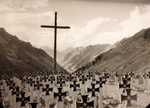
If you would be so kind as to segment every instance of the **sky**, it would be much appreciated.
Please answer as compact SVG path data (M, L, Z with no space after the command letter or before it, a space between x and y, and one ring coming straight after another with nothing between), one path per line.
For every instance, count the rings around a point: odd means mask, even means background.
M29 42L33 45L37 47L46 46L53 48L54 40L54 28L41 28L41 25L54 25L54 13L57 12L57 24L60 26L70 26L70 29L57 29L57 44L58 50L63 50L69 47L75 47L92 45L99 44L113 44L122 39L126 37L132 36L139 31L146 28L150 27L150 4L149 0L0 0L0 27L6 28L6 31L24 41Z

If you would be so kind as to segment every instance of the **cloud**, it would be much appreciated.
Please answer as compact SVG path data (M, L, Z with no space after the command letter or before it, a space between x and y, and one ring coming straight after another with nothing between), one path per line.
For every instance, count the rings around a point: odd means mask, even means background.
M48 6L48 0L41 0L43 1L39 0L12 0L14 1L11 0L6 4L13 9L18 10L24 10L24 11L29 8L30 8L39 9L37 8Z
M1 0L0 3L0 12L5 11L10 11L12 9L10 8L6 5L6 4L9 2Z
M64 47L71 46L75 47L82 46L86 46L91 44L92 43L91 40L93 40L94 36L95 36L100 33L99 27L100 28L104 25L102 24L114 22L116 21L116 19L106 18L100 17L96 19L94 19L88 22L86 26L83 28L78 27L74 26L71 26L70 32L69 30L67 34L67 32L63 34L59 34L63 36L59 37L58 43L59 43L66 42L64 43L63 44Z
M82 28L73 26L71 26L71 31L70 29L69 33L64 33L63 36L59 37L60 38L59 43L66 42L62 44L64 47L71 46L77 47L78 46L84 46L98 44L107 44L105 43L113 44L122 39L126 37L128 37L132 36L136 33L145 28L146 28L150 27L150 19L149 21L150 15L150 5L144 5L146 6L139 7L135 7L134 10L131 11L130 14L129 18L123 21L121 21L119 25L111 25L111 22L115 22L117 21L116 19L106 18L101 18L101 17L88 22L86 26L87 27ZM117 27L117 26L122 29L121 30L113 32L109 31L101 31L102 26L103 28L107 27L102 25L107 23L110 24L107 26Z
M116 21L116 19L106 18L100 17L98 18L88 22L87 26L85 27L85 31L87 35L93 35L97 32L100 25L104 23L106 23L112 21Z
M130 12L130 18L126 20L121 22L120 25L121 26L123 27L123 31L122 29L123 34L129 36L134 35L134 34L142 29L150 27L150 19L149 21L150 15L150 5L146 5L142 7L135 7L135 8L134 10Z
M133 35L142 29L147 28L150 26L150 5L144 5L146 6L139 7L135 7L135 9L130 12L130 14L129 18L123 21L119 22L119 25L117 25L118 21L117 19L114 19L106 17L100 17L92 20L88 22L87 23L85 27L77 27L79 26L70 25L72 29L66 30L58 30L58 48L60 49L64 49L68 47L72 47L83 46L98 44L104 44L108 43L112 44L124 38L125 37L131 36ZM48 46L52 47L53 46L54 34L53 29L51 29L41 28L40 25L53 25L54 23L54 13L53 11L49 11L34 13L29 11L28 8L36 8L36 9L45 5L46 5L47 1L40 5L41 4L36 4L35 0L32 1L34 2L30 5L27 5L32 2L26 1L28 2L23 2L22 4L27 4L22 7L22 10L24 9L24 12L18 11L10 11L11 8L16 5L18 9L23 5L18 5L22 3L21 2L17 4L11 6L3 5L5 9L3 9L9 11L0 15L0 23L2 27L6 28L7 31L25 41L28 41L37 46ZM63 23L63 18L60 16L58 16L58 20L59 24ZM112 28L117 28L117 27L121 29L114 31L110 29Z
M31 9L35 9L38 10L40 8L44 7L48 7L49 5L48 4L49 0L41 0L43 1L39 0L0 0L0 12L4 11L11 12L9 11L13 12L11 11L20 12L27 12Z
M46 20L50 21L49 20L51 21L51 23L54 18L54 13L51 11L47 11L49 12L41 13L37 13L39 14L33 13L26 13L16 12L12 12L1 15L2 18L3 16L3 20L5 20L9 22L16 23L20 23L18 24L23 23L21 24L26 23L36 23L40 22L41 23L45 21Z

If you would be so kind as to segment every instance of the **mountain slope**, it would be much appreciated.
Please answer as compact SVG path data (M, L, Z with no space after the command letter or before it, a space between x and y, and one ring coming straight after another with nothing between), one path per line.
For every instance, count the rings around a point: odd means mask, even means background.
M60 62L66 54L72 50L74 49L71 47L70 47L66 49L61 51L57 50L57 62L60 63ZM43 49L47 54L53 58L54 54L54 50L53 49L48 47L49 46L42 46L41 49Z
M102 45L91 45L84 48L85 47L78 47L73 50L65 55L63 59L60 64L62 66L67 70L70 72L73 72L74 71L81 66L82 66L91 61L94 60L95 57L101 53L109 49L110 47L110 45L109 44L106 44Z
M12 36L12 35L6 32L4 28L0 28L0 74L2 74L6 73L11 74L14 72L19 72L17 73L26 72L32 72L36 70L42 71L47 70L52 70L53 68L53 59L46 53L42 50L34 47L28 42L26 42L19 40L16 36ZM64 70L59 66L58 67L57 65L58 69Z
M113 72L117 72L121 74L126 73L132 71L137 73L141 73L150 71L150 28L146 29L144 29L137 33L133 36L129 38L124 39L118 43L111 49L108 51L97 56L95 60L86 64L87 65L83 67L78 69L77 71L81 70L84 71L93 70L104 71Z

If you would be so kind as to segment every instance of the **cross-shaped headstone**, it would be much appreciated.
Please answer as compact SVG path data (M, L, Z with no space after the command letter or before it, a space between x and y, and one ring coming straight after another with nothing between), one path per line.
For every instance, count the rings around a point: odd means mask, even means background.
M96 81L96 84L99 84L99 87L102 87L102 84L105 84L105 82L102 77L99 77L99 81Z
M39 82L41 81L37 81L37 84L33 84L35 85L33 86L37 88L37 90L40 90L40 87L43 85Z
M148 72L147 75L150 80L150 72Z
M41 78L45 81L43 82L46 82L48 78L45 74L43 78Z
M73 88L73 91L77 91L77 87L80 87L80 84L75 83L78 81L73 81L73 84L70 84L70 88L74 87Z
M131 81L131 77L127 74L125 74L123 79L122 77L122 80L126 81L126 83L130 82Z
M20 91L19 92L19 87L17 86L15 91L12 91L12 95L15 95L16 93L16 97L19 97Z
M30 86L34 86L32 85L36 82L32 79L30 79Z
M114 74L116 78L117 77L119 76L117 72Z
M47 85L46 83L46 88L43 88L42 91L44 92L45 90L46 94L44 95L50 95L49 92L49 91L53 91L53 88L50 88L48 83Z
M103 78L106 82L107 80L108 78L109 80L109 74L108 73L104 73Z
M23 81L24 83L28 83L28 79L29 80L27 76L26 76Z
M75 77L70 74L67 78L67 81L71 82L71 80L72 82L74 78Z
M133 77L135 75L132 71L129 73L130 77Z
M15 83L14 83L8 88L14 90L15 90Z
M8 85L10 90L13 85L13 80L8 80L7 85L7 87Z
M127 83L126 80L123 80L123 84L119 84L119 88L124 88L125 89L130 88L130 83Z
M81 95L82 99L82 104L81 102L77 102L77 108L82 107L83 108L94 107L94 101L92 101L88 102L88 95Z
M133 95L131 95L131 89L126 89L127 95L128 96L121 95L121 101L127 100L127 106L125 107L129 107L133 105L131 105L131 100L135 100L136 102L137 98L137 94Z
M57 84L60 84L60 87L64 86L62 85L65 84L65 80L64 82L62 78L60 78L58 82L57 80Z
M25 82L28 84L30 84L30 83L32 79L31 78L27 78L29 79Z
M145 72L143 75L144 80L145 79L147 78L147 74Z
M57 77L57 80L62 79L62 80L66 80L66 76L65 75L61 75Z
M58 101L63 101L62 97L67 95L67 92L62 92L62 88L59 87L58 89L58 93L55 93L54 91L54 97L58 97Z
M48 80L48 82L49 80L51 84L55 81L55 77L54 76L50 76Z
M81 77L82 75L82 73L78 71L76 74L77 77Z
M57 26L57 12L55 12L55 25L53 26L41 25L41 27L50 28L54 28L54 70L56 70L56 66L57 52L57 29L68 29L71 27L65 26Z
M21 98L18 98L17 96L16 101L17 102L21 101L21 105L19 106L25 106L25 102L28 101L30 101L30 97L25 97L25 92L22 92L21 94Z
M89 80L93 77L93 74L90 72L86 75Z
M138 73L135 77L135 79L139 79L140 77L140 75Z
M79 79L83 85L84 83L85 85L85 81L87 81L87 77L86 79L84 75L81 75L83 76Z
M90 85L93 87L91 88L87 88L88 93L89 92L92 92L92 96L94 96L95 98L95 95L96 97L95 92L99 92L99 88L96 88L94 83Z

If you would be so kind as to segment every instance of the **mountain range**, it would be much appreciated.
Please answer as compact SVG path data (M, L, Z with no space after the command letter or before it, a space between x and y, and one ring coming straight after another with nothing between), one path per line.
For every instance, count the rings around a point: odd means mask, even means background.
M148 28L140 31L133 36L124 39L120 41L113 45L106 44L102 45L101 44L97 45L90 45L86 47L69 48L63 51L58 51L60 65L57 64L57 69L65 71L66 70L70 72L79 71L99 71L101 72L106 71L112 73L118 72L120 74L127 73L133 71L133 72L142 74L142 73L150 71L150 28ZM15 72L20 73L28 72L32 72L36 70L41 71L49 70L53 70L53 58L51 57L53 54L53 50L48 48L49 47L37 48L32 46L29 42L25 42L17 38L17 36L12 35L6 32L5 28L0 28L0 74L2 74L6 73L11 74ZM48 50L50 51L48 56ZM66 68L65 69L63 69L62 67Z
M25 42L17 38L17 36L14 36L8 33L4 28L0 28L0 73L1 75L5 73L11 74L15 72L21 73L28 72L32 72L37 70L38 71L53 70L53 61L52 57L49 56L46 52L41 49L33 47L29 42ZM65 71L62 67L57 64L57 69Z
M67 48L61 51L59 50L57 50L57 61L59 64L61 60L62 62L63 57L69 52L73 50L73 47L68 47L70 48ZM42 49L50 56L53 58L54 54L54 49L47 46L46 46L39 47Z
M79 68L79 67L83 66L87 63L90 62L95 59L95 57L103 52L108 51L106 50L110 49L111 45L109 44L100 44L96 45L91 45L84 47L77 47L72 50L66 54L60 62L60 65L66 69L67 71L72 72Z
M126 38L117 43L109 50L99 55L92 61L88 63L84 66L77 69L76 71L92 71L90 70L103 72L106 71L112 73L117 72L120 74L127 73L133 71L133 72L141 74L150 71L150 28L146 28L148 29L144 29L135 34L134 36Z

